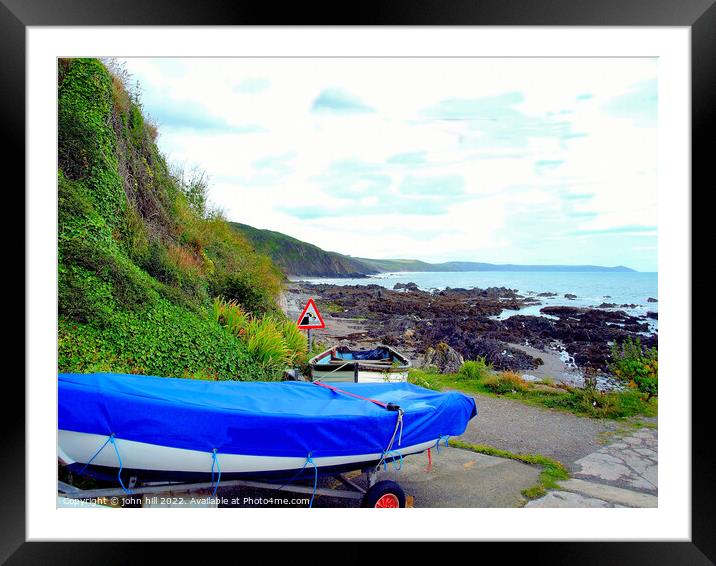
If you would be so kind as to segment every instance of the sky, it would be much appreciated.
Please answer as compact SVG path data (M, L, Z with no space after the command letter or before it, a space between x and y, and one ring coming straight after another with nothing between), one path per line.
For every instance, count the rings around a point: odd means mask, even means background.
M624 265L642 271L657 271L657 60L652 58L430 58L290 58L160 59L139 58L122 60L134 79L140 82L144 110L159 126L158 145L170 163L205 170L210 179L210 201L231 220L282 232L329 250L360 257L419 259L432 262L458 260L496 263Z

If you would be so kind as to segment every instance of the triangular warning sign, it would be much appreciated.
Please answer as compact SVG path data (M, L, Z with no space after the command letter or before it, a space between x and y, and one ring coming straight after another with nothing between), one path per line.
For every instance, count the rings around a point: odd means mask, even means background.
M297 321L297 325L299 329L320 329L325 328L325 323L320 313L317 308L313 298L310 297Z

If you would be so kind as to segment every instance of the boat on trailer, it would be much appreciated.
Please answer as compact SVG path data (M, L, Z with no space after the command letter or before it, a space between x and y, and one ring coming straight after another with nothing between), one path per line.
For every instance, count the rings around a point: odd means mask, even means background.
M377 384L347 383L338 388L324 383L296 382L218 382L119 374L59 374L58 459L75 474L118 481L123 487L141 482L165 482L214 481L218 473L220 480L262 480L286 482L356 470L367 471L427 450L449 436L460 435L477 412L474 399L457 392L438 393L406 383Z
M380 345L373 349L367 350L353 350L345 346L334 346L309 360L312 379L327 382L379 383L390 382L407 382L410 361L406 357L389 346Z

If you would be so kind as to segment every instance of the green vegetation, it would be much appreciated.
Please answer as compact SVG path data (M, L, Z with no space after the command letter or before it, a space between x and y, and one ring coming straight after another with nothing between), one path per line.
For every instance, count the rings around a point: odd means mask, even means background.
M614 271L621 272L634 270L622 266L614 267L547 265L500 265L485 263L456 261L434 264L412 259L374 259L354 257L324 250L315 245L300 240L279 232L257 228L239 223L231 223L232 227L252 242L256 250L267 255L288 275L295 275L325 277L359 277L382 272L460 272L483 271Z
M612 373L630 386L647 395L647 401L658 394L658 352L656 348L647 349L643 347L639 338L634 339L628 337L620 344L616 344L612 346L609 368Z
M419 386L438 391L447 390L458 390L468 393L506 397L530 404L573 413L578 415L599 418L619 419L641 415L649 417L657 415L658 407L656 400L646 401L638 391L630 390L602 393L595 389L583 389L569 387L562 385L558 387L529 383L521 379L519 375L509 372L493 372L481 379L466 379L462 373L450 374L441 374L416 368L409 371L409 382Z
M638 392L629 390L618 392L603 393L596 391L574 388L569 388L564 395L551 395L545 396L541 394L535 395L530 392L527 394L530 400L549 408L565 410L580 415L598 418L605 418L618 419L641 415L650 417L657 416L658 410L658 403L645 401Z
M345 311L345 308L338 304L339 303L331 302L327 302L323 305L322 309L330 313L341 313Z
M485 378L482 383L488 389L497 394L514 393L518 392L522 393L526 392L529 388L528 384L516 373L508 371L495 373Z
M157 129L143 114L138 92L127 88L128 78L123 70L108 62L112 70L96 59L61 59L58 64L58 342L59 372L109 371L207 379L279 380L284 366L306 349L290 331L275 303L283 280L282 272L206 204L207 182L204 173L171 170L155 144ZM216 321L214 297L232 302L246 317L250 335L249 339ZM281 334L280 357L270 335Z
M491 373L493 369L492 364L487 363L485 357L479 357L473 361L465 361L459 370L459 374L464 379L478 381L486 379Z
M361 277L367 274L377 273L379 270L371 268L354 258L333 252L325 251L315 245L304 242L275 231L258 229L248 225L231 222L232 228L252 243L256 250L270 257L274 263L282 269L285 274L292 275L315 276L352 276Z
M228 330L243 342L254 364L270 372L280 372L283 368L307 361L307 341L305 337L293 322L269 315L259 317L253 316L245 311L236 301L227 301L218 297L214 302L213 315L216 322Z
M477 445L457 440L451 439L448 444L454 447L472 451L477 453L520 461L527 464L542 466L542 471L539 478L539 482L535 485L522 491L522 495L528 499L535 499L545 495L547 489L553 489L558 488L557 481L569 479L569 474L566 469L560 462L539 454L518 454L485 445Z

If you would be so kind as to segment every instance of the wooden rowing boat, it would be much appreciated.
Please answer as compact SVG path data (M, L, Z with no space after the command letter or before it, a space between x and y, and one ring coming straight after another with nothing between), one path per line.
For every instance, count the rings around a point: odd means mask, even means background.
M353 350L344 346L334 346L312 358L309 362L311 370L311 377L314 381L319 380L325 382L354 382L358 383L403 382L407 381L410 362L407 357L388 346L380 345L370 350Z

